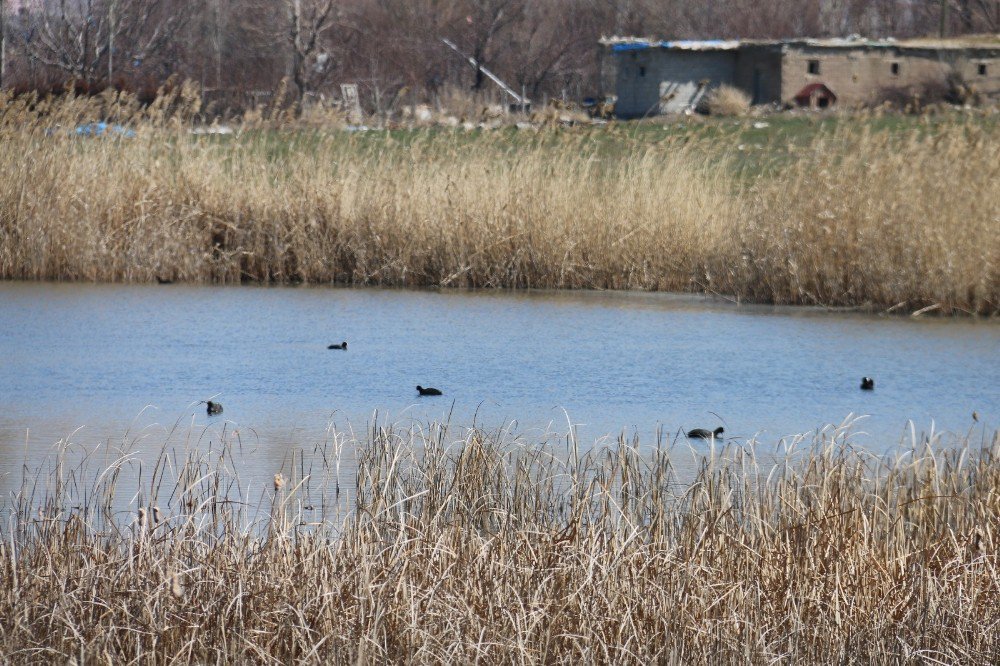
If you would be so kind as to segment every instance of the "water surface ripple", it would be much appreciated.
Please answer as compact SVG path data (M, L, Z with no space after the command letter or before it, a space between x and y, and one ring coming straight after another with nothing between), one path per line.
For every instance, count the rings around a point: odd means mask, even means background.
M362 432L376 409L383 420L407 425L450 417L455 424L498 426L516 419L521 432L564 431L569 417L585 442L624 431L649 439L658 427L671 437L687 428L725 426L727 436L777 438L866 413L859 442L881 452L899 443L912 419L918 432L934 428L964 434L975 428L989 432L1000 424L1000 325L993 320L896 318L805 309L736 306L693 297L662 294L559 292L440 292L367 289L85 285L0 282L0 473L13 474L67 436L84 447L122 438L126 430L149 433L150 446L164 441L162 433L180 420L184 428L226 424L255 438L265 479L290 446L311 447L324 440L329 424ZM209 418L196 402L215 396L226 407L223 416ZM444 389L443 398L417 398L416 384ZM857 389L863 374L877 379L874 393ZM348 340L349 351L328 351L326 346Z

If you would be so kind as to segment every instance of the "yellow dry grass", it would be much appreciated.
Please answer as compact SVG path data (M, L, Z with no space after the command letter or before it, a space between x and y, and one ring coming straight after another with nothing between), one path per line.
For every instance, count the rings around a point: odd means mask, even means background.
M184 103L175 96L144 110L122 98L62 101L30 109L20 100L0 103L0 278L111 281L300 282L418 286L579 288L704 291L755 302L849 306L906 311L934 307L943 312L1000 312L1000 215L998 143L995 126L956 119L906 133L866 129L864 122L837 124L762 171L740 172L742 152L707 132L654 141L631 140L629 129L468 133L423 131L366 137L332 130L291 130L280 116L258 119L230 138L191 137ZM119 118L139 133L131 139L73 137L71 127L98 114Z
M749 112L751 104L751 98L746 92L733 86L724 84L708 92L706 99L707 108L710 115L721 116L740 116Z
M940 128L925 134L914 133L902 138L885 133L844 132L819 139L807 148L810 153L773 178L761 179L749 189L754 212L733 230L743 247L744 261L733 260L732 282L719 288L750 300L783 303L823 303L911 309L930 307L993 315L1000 311L1000 201L995 184L1000 181L1000 163L990 157L1000 148L995 131L958 125Z
M847 427L823 431L796 456L771 468L750 442L709 455L692 483L678 483L671 463L682 452L666 444L643 449L632 440L580 454L574 443L549 447L512 440L509 435L473 430L456 439L438 425L424 431L375 429L359 446L357 474L333 494L332 468L291 462L257 501L239 481L234 441L183 461L164 455L122 510L119 486L136 465L127 455L101 475L59 465L37 485L30 476L5 517L0 552L0 645L6 662L387 663L996 663L1000 655L1000 439L968 440L952 449L921 440L899 456L880 459L851 447ZM354 505L344 517L333 510L341 488ZM332 467L340 451L328 450L321 457Z

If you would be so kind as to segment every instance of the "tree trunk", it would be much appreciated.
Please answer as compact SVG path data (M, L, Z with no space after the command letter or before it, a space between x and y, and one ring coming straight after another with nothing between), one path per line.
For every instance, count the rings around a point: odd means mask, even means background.
M107 88L113 87L114 71L114 53L115 19L116 1L112 0L108 9L109 14L108 37L108 75Z
M5 0L0 0L0 91L2 91L4 86L6 69L6 43L5 36L6 24L5 20L6 16L6 5Z
M475 78L473 88L477 92L483 89L485 82L485 76L482 70L482 56L483 58L482 50L476 49L473 56L477 63L475 73Z
M301 0L292 0L289 4L289 32L291 51L290 74L295 87L295 107L296 113L301 113L305 90L304 70L304 56L302 46L302 32Z

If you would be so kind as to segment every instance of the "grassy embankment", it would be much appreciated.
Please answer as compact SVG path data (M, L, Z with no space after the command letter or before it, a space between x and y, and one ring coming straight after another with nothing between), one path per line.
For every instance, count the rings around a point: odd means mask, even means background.
M510 129L485 132L418 130L364 135L286 125L277 120L253 124L232 137L190 137L182 114L120 105L118 118L139 130L134 139L92 139L70 136L77 121L97 117L101 101L69 100L31 110L7 99L0 107L0 278L117 281L175 280L209 282L262 281L421 286L631 289L697 291L725 294L744 301L989 314L1000 313L1000 160L1000 137L995 115L867 116L836 118L769 117L767 128L755 128L752 119L527 131Z
M344 518L318 499L334 487L335 448L322 455L330 467L308 468L294 459L261 503L241 493L232 445L182 461L164 456L123 515L113 513L122 476L137 473L125 455L99 477L85 468L58 467L38 481L31 474L4 519L0 553L0 651L8 662L361 663L996 663L1000 658L1000 439L980 433L955 450L922 441L901 457L884 460L851 448L844 430L823 432L791 462L768 469L748 444L708 457L693 484L679 485L673 475L669 445L640 455L636 441L579 454L574 447L539 448L476 430L457 440L433 428L422 433L376 430L359 446L357 481L341 486L357 504Z

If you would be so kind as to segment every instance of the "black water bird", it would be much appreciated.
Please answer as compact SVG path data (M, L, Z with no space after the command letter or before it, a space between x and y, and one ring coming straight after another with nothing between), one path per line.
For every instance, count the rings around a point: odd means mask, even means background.
M217 415L223 413L223 406L219 403L211 401L207 401L207 415Z
M346 351L348 347L348 343L345 341L339 344L332 344L327 347L328 350L344 350Z
M874 379L866 376L862 378L860 386L861 390L874 390L875 386Z
M705 439L718 438L724 433L724 428L720 426L713 431L709 431L705 429L699 428L691 430L686 433L688 438L697 439Z
M435 388L427 388L417 385L416 388L420 396L436 396L443 395L441 391Z

